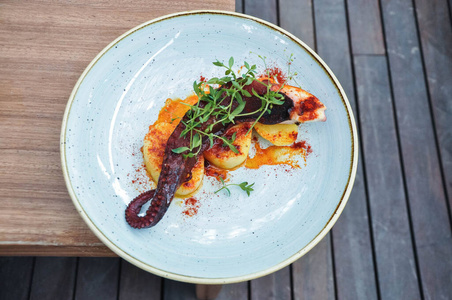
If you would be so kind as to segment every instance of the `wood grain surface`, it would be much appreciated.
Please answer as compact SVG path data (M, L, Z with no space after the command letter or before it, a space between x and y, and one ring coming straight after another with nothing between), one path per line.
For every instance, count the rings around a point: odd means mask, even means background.
M120 1L76 1L3 1L0 5L0 198L0 255L52 255L97 256L114 255L91 232L76 211L66 189L60 164L59 137L64 109L74 85L89 62L109 43L128 30L144 22L169 13L198 9L235 10L235 0L218 0L162 1L158 0Z
M77 263L78 259L74 257L37 257L35 260L33 276L30 289L30 300L71 299L74 294L74 283L76 276L75 272L77 268ZM50 281L53 284L49 284Z
M365 178L363 168L361 139L359 138L359 155L357 172L354 186L346 207L332 230L334 267L335 277L335 288L337 297L343 299L378 299L378 288L375 276L375 269L369 220ZM353 71L352 52L347 28L352 26L348 21L346 5L345 1L335 0L318 0L315 5L315 21L317 48L319 54L332 70L344 89L354 113L356 121L359 122L359 117L356 100ZM360 137L360 130L358 126L358 133Z
M420 299L420 294L416 272L416 266L406 204L406 198L403 187L403 178L400 163L395 124L386 59L384 56L357 56L354 61L359 104L359 109L363 143L364 162L366 166L366 176L368 184L368 194L372 218L372 227L374 234L374 247L378 279L382 299ZM379 101L372 101L375 97Z

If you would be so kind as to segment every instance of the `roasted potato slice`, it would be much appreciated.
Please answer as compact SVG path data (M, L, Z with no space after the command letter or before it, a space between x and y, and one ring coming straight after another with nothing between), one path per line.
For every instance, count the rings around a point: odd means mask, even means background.
M174 125L167 123L157 123L150 126L147 134L144 139L143 154L146 168L153 180L157 183L160 174L163 161L164 153L167 141L174 129ZM188 181L183 183L176 192L176 196L185 196L195 192L200 185L201 185L204 174L204 157L201 155L196 164L192 170L192 178Z
M223 141L219 139L214 143L213 147L205 151L204 152L204 157L211 163L217 167L225 169L232 169L242 164L246 160L250 148L251 140L251 130L248 134L248 132L251 127L251 123L241 123L231 127L225 132L224 136L230 140L235 132L236 134L235 140L233 144L239 152L237 153L233 152L227 145L223 145Z
M273 144L277 146L284 146L289 145L295 142L297 138L298 132L298 126L295 124L282 124L268 125L257 123L254 128L259 135Z

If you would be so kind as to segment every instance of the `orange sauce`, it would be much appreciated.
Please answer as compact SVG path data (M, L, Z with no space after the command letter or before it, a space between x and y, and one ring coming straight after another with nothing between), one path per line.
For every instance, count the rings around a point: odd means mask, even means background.
M164 122L171 123L175 128L179 124L180 120L190 108L187 104L192 105L196 104L198 102L198 98L196 95L192 95L183 100L181 99L174 99L176 100L168 99L166 100L165 104L160 111L157 120L153 125Z
M205 175L210 177L214 177L217 180L221 182L220 177L222 177L224 181L227 181L228 179L229 170L219 168L207 162L205 166Z
M259 142L254 144L256 151L255 156L247 159L245 167L252 169L257 169L264 165L279 165L283 164L291 166L293 168L300 168L299 162L297 158L301 157L306 165L306 156L311 152L311 148L306 142L302 141L289 146L270 146L264 149L260 147Z

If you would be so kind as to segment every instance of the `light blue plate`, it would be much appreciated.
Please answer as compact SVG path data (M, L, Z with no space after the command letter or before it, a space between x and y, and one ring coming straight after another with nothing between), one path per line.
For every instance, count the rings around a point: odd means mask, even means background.
M297 260L319 242L331 228L344 208L354 181L357 163L357 137L354 119L347 99L339 83L324 62L302 42L289 33L269 23L246 15L216 11L196 11L168 15L141 25L122 35L102 51L90 64L79 79L68 101L61 132L61 156L64 175L69 193L79 213L96 235L115 253L141 268L158 275L181 281L213 284L238 282L269 274ZM184 98L192 93L192 81L223 74L211 63L217 59L226 61L233 55L238 69L244 61L259 65L259 71L263 71L263 64L256 54L266 56L270 65L285 68L290 53L295 56L290 70L298 72L296 79L302 88L317 96L327 107L327 122L300 125L299 139L308 141L313 150L303 168L291 170L284 166L266 166L256 170L241 168L231 173L231 182L255 182L255 191L249 197L239 189L233 189L231 196L212 193L221 186L210 178L205 178L202 188L195 196L199 201L199 212L191 218L182 213L186 207L175 199L161 222L151 229L135 230L125 222L124 212L128 203L141 192L151 187L135 182L136 177L145 178L140 149L144 137L167 98Z

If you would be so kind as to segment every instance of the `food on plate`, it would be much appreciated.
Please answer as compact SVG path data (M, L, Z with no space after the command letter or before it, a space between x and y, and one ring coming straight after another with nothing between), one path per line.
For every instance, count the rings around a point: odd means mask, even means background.
M225 167L235 165L244 157L240 155L240 149L249 147L247 143L243 144L234 144L239 136L238 132L244 132L245 141L257 123L266 125L279 124L295 124L311 121L325 121L324 111L326 107L314 96L300 89L266 78L257 79L255 75L256 65L250 66L246 61L244 67L247 71L237 76L232 69L235 60L231 57L227 65L219 61L214 62L215 65L226 69L224 77L211 79L205 83L194 83L193 87L198 100L196 104L192 104L189 109L181 119L172 118L171 122L178 122L168 139L164 148L155 152L163 153L161 168L154 168L155 175L160 170L156 189L141 194L130 202L125 212L126 221L134 228L145 228L154 226L161 220L177 191L179 187L193 178L195 167L207 150L220 144L238 155L235 159L227 158L230 164ZM248 131L239 128L235 133L231 131L234 125L246 123L250 124ZM150 201L150 205L143 217L139 215L143 205ZM164 132L163 125L159 132ZM153 167L160 164L154 163Z
M224 145L223 141L219 140L216 140L212 147L206 150L203 154L206 160L215 166L224 169L233 169L244 163L248 156L251 144L251 130L252 123L244 122L233 126L226 130L223 136L229 139L231 139L234 134L235 138L232 144L237 150L237 152L235 152L228 147Z
M294 108L290 112L290 120L296 123L300 123L322 121L326 121L326 116L325 114L326 106L318 100L315 96L300 88L288 85L284 85L280 88L280 92L284 94L288 97L294 101ZM275 85L272 89L276 89Z

